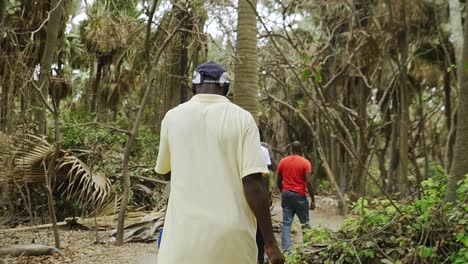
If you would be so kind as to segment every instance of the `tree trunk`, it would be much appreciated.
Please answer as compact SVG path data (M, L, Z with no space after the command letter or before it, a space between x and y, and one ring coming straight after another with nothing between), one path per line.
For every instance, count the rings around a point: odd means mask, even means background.
M354 191L358 197L363 197L365 191L365 187L367 175L367 169L365 168L368 160L369 152L367 134L367 105L368 89L365 85L363 80L360 77L357 81L359 92L359 124L358 139L357 148L360 161L361 162L357 162L355 177L353 183L354 187Z
M3 77L1 85L0 106L0 130L7 134L12 133L13 114L14 106L13 108L14 101L13 94L15 82L14 83L15 77L15 73L14 75L15 70L9 67L6 63L4 66L4 74L0 74Z
M448 0L449 8L449 15L451 31L451 37L449 38L452 43L454 47L455 56L458 69L460 69L464 66L462 65L463 45L463 31L462 24L461 11L460 0Z
M101 81L103 68L104 64L104 60L101 56L98 60L97 68L95 78L92 85L91 105L91 109L90 110L92 114L95 113L96 113L97 103L97 99L100 81Z
M456 192L458 182L464 179L464 178L468 173L468 98L468 70L466 64L468 60L468 19L465 19L464 30L463 57L462 55L463 68L459 68L459 84L458 107L458 112L457 117L458 117L456 137L455 138L454 153L445 200L451 202L455 201L457 197ZM468 8L465 8L465 17L468 17Z
M386 191L389 193L394 193L395 189L395 178L394 176L396 171L398 167L399 160L398 141L398 137L399 123L396 119L396 114L393 114L391 118L392 120L391 146L390 151L390 160L389 169L387 173L387 178ZM396 105L395 102L394 105Z
M188 57L188 38L187 34L183 33L181 37L182 38L181 42L182 46L181 48L180 69L180 103L185 103L188 99L188 94L187 79ZM185 28L188 29L188 26L186 22Z
M237 53L238 59L236 60L235 71L234 98L234 102L251 113L258 122L258 109L259 105L258 98L258 68L257 35L257 24L255 9L257 4L257 0L239 0L237 34Z
M43 99L43 103L47 104L48 93L49 89L49 81L52 63L57 46L57 40L60 27L60 23L63 11L63 1L59 0L55 0L51 2L51 10L49 21L47 22L46 33L46 38L45 45L40 67L39 88L38 92ZM46 177L46 184L48 205L48 209L51 221L53 225L53 229L56 247L60 248L60 241L59 237L52 190L52 177L55 177L56 163L60 148L60 133L58 115L58 102L57 102L54 114L55 128L55 135L56 139L55 146L55 151L49 163L45 173ZM46 133L46 114L45 110L39 110L37 114L39 129L39 133Z
M457 69L458 80L460 80L461 72L463 68L462 62L463 50L463 33L461 13L461 8L459 0L448 0L449 10L449 16L451 31L451 37L448 39L451 41L454 48L454 52ZM450 79L450 74L452 73L447 72L445 78L445 88L446 112L448 116L447 120L448 124L447 129L448 131L444 161L446 170L450 171L452 165L453 153L453 148L456 135L455 136L457 127L454 124L455 118L452 117L452 110L451 105L452 101ZM460 89L459 82L456 83L457 89ZM448 65L449 67L452 65Z
M3 22L6 15L7 6L8 4L8 0L0 0L0 29L2 29L3 26ZM3 30L0 30L1 31Z
M167 33L169 34L159 49L154 60L151 60L150 51L151 26L156 7L158 4L158 0L154 0L152 7L148 15L149 18L146 30L145 53L147 69L146 68L147 81L145 91L141 102L138 111L132 130L128 138L125 149L123 161L123 170L124 190L120 207L118 220L117 233L117 245L122 245L124 232L125 215L129 197L130 187L129 163L130 159L130 154L133 148L140 124L153 82L154 76L151 65L157 65L160 57L162 53L170 42L178 30L180 23L174 28L172 33ZM186 17L179 21L182 22Z
M61 143L60 121L59 116L59 102L56 102L55 112L54 113L55 143L54 153L49 163L45 174L46 178L46 188L47 192L48 208L51 222L53 227L54 239L56 248L60 248L60 239L59 235L56 215L55 208L55 204L53 196L52 187L52 178L56 179L57 165L57 160L59 156Z
M40 67L39 87L40 87L42 95L46 98L48 97L49 81L52 63L57 46L58 32L60 28L60 23L63 11L63 5L64 1L58 0L54 0L50 2L52 11L51 10L49 21L47 22L46 33L46 38L43 55L41 60ZM40 110L37 114L39 130L40 133L46 133L46 121L45 110Z
M425 119L426 119L424 110L423 95L423 90L420 86L419 88L418 99L419 99L420 107L420 121L419 126L421 141L423 151L424 161L424 175L422 180L428 179L429 175L429 152L426 140L426 134ZM420 181L419 183L418 181L418 187L419 185Z
M402 197L407 197L409 193L408 178L408 144L410 123L409 110L410 103L408 98L409 94L408 89L409 89L408 82L407 64L408 54L408 29L406 15L406 0L401 0L401 20L403 24L401 30L398 42L401 57L399 61L400 78L399 87L399 93L400 117L399 119L400 123L399 132L400 136L399 151L398 181L397 180L398 190L401 194Z
M444 90L445 108L446 124L448 132L445 147L444 164L446 171L449 171L451 167L451 163L453 158L453 151L455 128L456 128L453 123L454 118L452 116L452 97L451 76L451 72L446 72L444 78Z

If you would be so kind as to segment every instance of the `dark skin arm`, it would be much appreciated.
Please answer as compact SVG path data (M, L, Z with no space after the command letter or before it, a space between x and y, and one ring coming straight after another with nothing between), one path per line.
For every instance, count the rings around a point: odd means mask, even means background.
M277 167L276 161L275 161L272 150L271 150L270 146L268 146L268 150L270 158L271 163L272 164L268 166L269 169L273 171L276 171Z
M305 173L305 177L307 185L307 189L311 198L310 209L310 210L314 210L315 208L315 201L314 194L315 196L313 185L313 180L312 173L308 172L310 173Z
M247 201L257 220L257 223L262 234L265 244L265 251L269 258L272 264L284 264L284 258L278 247L276 240L274 236L270 213L268 204L269 204L268 194L264 184L264 178L258 173L246 176L242 179L245 196Z
M169 181L171 180L171 171L167 172L169 173L163 174L157 174L161 176L162 176L164 180Z
M283 179L281 178L283 178L281 173L277 173L277 177L276 182L278 188L281 193L282 190L282 183Z

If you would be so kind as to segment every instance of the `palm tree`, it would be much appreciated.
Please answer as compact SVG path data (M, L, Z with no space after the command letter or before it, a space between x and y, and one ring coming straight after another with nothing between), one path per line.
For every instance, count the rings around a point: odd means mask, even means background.
M257 73L258 69L257 39L256 14L256 10L257 0L239 0L237 34L237 58L235 68L234 102L251 113L257 121L258 119L258 77Z

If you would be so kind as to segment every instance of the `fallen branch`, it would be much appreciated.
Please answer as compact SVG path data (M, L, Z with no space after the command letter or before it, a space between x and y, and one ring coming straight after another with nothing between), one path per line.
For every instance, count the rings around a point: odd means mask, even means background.
M156 183L168 184L170 182L168 181L167 181L156 179L151 178L142 176L131 175L130 177L133 178Z

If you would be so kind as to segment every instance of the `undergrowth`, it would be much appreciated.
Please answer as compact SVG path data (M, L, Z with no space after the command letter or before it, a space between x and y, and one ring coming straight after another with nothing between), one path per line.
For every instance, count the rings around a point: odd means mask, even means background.
M446 179L437 179L431 178L423 182L421 186L421 198L410 203L400 202L394 202L395 206L387 199L369 201L365 199L361 199L353 205L352 212L354 216L348 217L339 231L335 233L323 228L313 228L306 233L304 248L296 250L292 255L287 257L287 263L291 264L308 263L381 263L385 264L394 263L408 264L413 263L423 264L428 263L468 263L468 205L466 195L468 191L468 176L460 184L457 192L458 202L454 204L444 202L446 186Z

